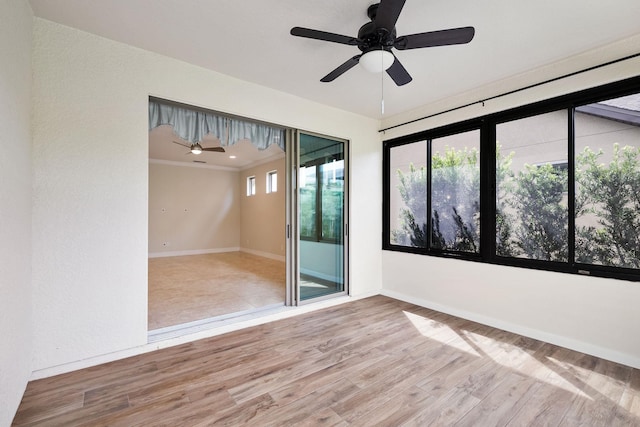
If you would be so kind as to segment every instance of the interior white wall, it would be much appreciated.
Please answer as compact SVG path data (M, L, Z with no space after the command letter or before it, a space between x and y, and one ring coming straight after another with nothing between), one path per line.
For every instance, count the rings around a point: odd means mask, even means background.
M32 173L31 162L31 106L32 72L31 63L32 23L33 15L27 1L0 0L0 216L2 224L0 228L0 335L2 342L0 349L0 425L10 425L31 373L32 337L31 236Z
M344 273L343 268L343 246L325 242L318 242L305 240L301 240L299 245L300 247L300 262L299 269L301 274L305 274L325 280L343 283L342 278Z
M34 114L33 119L35 196L33 209L34 257L38 262L33 264L34 302L34 370L41 370L144 345L147 341L147 287L148 155L147 102L150 95L211 109L351 140L352 149L351 216L359 219L350 226L352 291L355 295L376 292L381 288L380 215L369 215L380 208L381 152L376 121L318 104L43 20L36 19L34 25Z
M640 342L637 338L640 315L637 304L640 299L640 284L626 281L596 278L483 264L472 262L384 251L382 256L383 264L383 293L426 306L636 367L640 367ZM384 139L391 138L471 118L494 111L498 111L637 75L640 65L638 58L516 94L473 106L387 131ZM543 80L550 75L573 71L635 53L640 45L640 36L580 56L516 78L491 88L494 94ZM389 126L437 112L448 103L442 102L386 121L384 125ZM448 101L463 105L491 94L488 88L482 88L460 99Z
M192 254L237 251L240 245L240 189L237 170L195 166L184 164L150 161L149 166L149 257L188 255Z
M240 242L241 250L285 262L285 224L286 214L285 195L286 191L285 180L286 176L285 165L285 156L281 158L244 169L238 175L238 184L241 193L239 198L241 209ZM277 171L277 191L266 194L266 174L271 171ZM247 196L247 179L250 175L256 178L256 194L252 196Z

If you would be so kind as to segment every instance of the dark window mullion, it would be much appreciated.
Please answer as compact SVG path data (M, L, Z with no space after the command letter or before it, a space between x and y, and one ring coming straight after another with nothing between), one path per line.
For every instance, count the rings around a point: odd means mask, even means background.
M390 164L391 150L391 146L386 140L383 144L383 182L382 186L383 190L382 235L383 249L391 249L391 228L390 224L391 220L391 209L390 205L391 193L391 187L390 182L392 173Z
M432 215L431 211L432 205L432 199L431 195L432 191L432 139L428 139L426 145L426 174L427 172L426 181L427 190L426 193L426 216L427 224L426 248L427 252L430 252L432 247Z
M568 171L567 172L568 186L568 262L571 266L575 266L575 248L575 222L575 199L576 195L575 186L575 169L576 165L575 160L575 108L568 108L568 144L567 151Z
M480 174L481 178L480 185L480 252L481 258L485 261L491 260L496 254L496 170L497 166L496 157L496 151L495 122L490 122L484 121L481 127L480 142Z
M315 238L319 243L322 239L322 181L321 164L317 162L316 166L316 230L316 234Z

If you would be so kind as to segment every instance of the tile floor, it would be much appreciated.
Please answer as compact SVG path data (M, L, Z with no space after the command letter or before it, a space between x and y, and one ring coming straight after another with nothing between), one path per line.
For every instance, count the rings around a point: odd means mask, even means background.
M149 292L148 329L153 330L213 317L284 302L286 274L284 262L270 259L242 252L158 258L149 258Z

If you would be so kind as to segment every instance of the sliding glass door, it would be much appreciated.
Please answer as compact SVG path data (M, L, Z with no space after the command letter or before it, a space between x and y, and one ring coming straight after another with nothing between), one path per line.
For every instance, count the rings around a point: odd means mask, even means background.
M296 152L293 156L293 175L292 196L296 210L292 215L298 220L291 237L295 239L297 267L293 273L297 284L293 297L298 303L313 299L347 293L346 259L347 255L347 197L348 193L347 154L347 141L306 133L298 132L296 140Z

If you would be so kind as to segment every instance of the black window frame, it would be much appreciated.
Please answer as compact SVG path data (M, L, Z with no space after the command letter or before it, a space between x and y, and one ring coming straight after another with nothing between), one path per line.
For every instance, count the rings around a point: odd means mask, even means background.
M468 120L418 132L410 135L383 141L383 163L382 250L419 254L493 264L599 277L604 277L634 281L640 281L640 269L636 269L575 262L575 124L574 119L576 108L614 98L640 93L640 76L536 102ZM568 170L568 261L550 261L500 256L496 254L496 125L501 123L551 112L566 109L568 132L567 144ZM391 244L390 216L391 172L390 167L391 150L395 147L427 140L427 204L428 220L427 229L431 230L430 200L431 196L431 140L476 129L480 129L480 249L479 254L430 249L430 239L426 247L415 247Z

